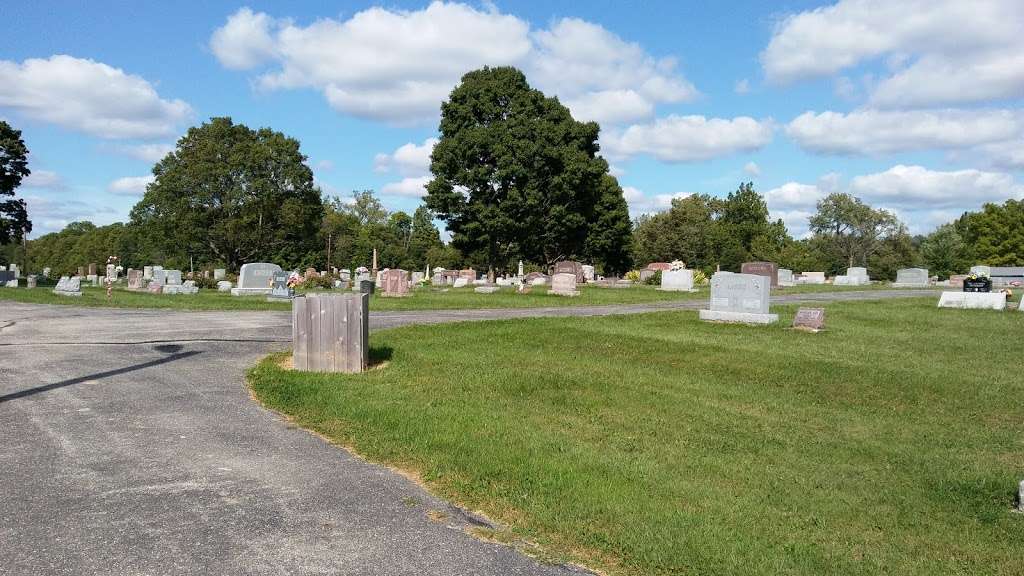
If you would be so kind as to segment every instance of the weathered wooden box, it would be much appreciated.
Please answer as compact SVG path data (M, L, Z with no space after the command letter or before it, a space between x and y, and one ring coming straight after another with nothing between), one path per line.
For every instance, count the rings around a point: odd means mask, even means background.
M365 370L368 364L368 306L370 295L354 293L339 294L312 293L294 298L292 310L293 330L293 353L294 369L302 371L358 373Z

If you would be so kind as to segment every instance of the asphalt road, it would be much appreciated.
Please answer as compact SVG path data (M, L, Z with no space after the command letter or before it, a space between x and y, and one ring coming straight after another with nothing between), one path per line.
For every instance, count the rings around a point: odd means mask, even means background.
M91 309L0 302L0 574L138 575L201 574L250 575L320 574L369 575L562 575L582 572L578 567L544 565L510 548L474 539L466 531L483 520L433 497L413 482L388 469L368 463L295 427L251 401L244 384L244 371L269 352L289 346L291 317L286 313ZM703 300L643 305L537 309L374 313L371 317L372 330L409 324L536 316L590 315L701 307ZM782 296L776 302L891 298L932 294L919 291L870 291Z

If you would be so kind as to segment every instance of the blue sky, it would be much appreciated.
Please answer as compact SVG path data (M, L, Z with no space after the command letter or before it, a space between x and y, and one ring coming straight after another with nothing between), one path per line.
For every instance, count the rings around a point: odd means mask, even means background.
M18 193L28 199L36 236L83 218L102 224L125 219L142 192L153 164L189 126L222 114L252 126L269 126L299 139L323 190L345 196L353 189L375 188L389 208L412 211L420 202L431 138L435 136L439 103L464 72L484 64L519 66L533 85L562 99L577 117L600 121L602 150L622 184L634 215L665 209L672 197L696 192L723 195L750 179L795 236L802 236L816 200L831 191L851 191L874 205L893 209L914 232L925 232L985 202L1024 197L1024 3L1014 0L874 2L845 0L835 3L556 2L429 3L41 2L0 5L0 116L24 132L34 174Z

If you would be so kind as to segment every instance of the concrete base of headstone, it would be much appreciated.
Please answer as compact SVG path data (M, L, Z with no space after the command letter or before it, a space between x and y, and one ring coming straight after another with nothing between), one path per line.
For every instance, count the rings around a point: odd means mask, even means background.
M501 289L497 286L479 286L474 288L474 293L489 294L497 292Z
M295 369L305 371L357 373L365 370L369 362L368 327L369 316L368 312L369 294L341 294L316 293L294 298L292 309L293 331L293 360Z
M577 297L581 295L581 292L577 290L571 291L556 291L552 289L548 289L548 294L553 295L569 297Z
M979 309L1005 310L1006 306L1006 296L1002 293L990 292L986 293L982 292L962 292L944 291L941 295L938 304L938 308Z
M258 296L269 295L272 289L268 288L232 288L230 292L232 296Z
M930 287L929 284L911 283L903 283L895 282L890 285L894 288L926 288Z
M217 288L219 292L231 292L233 285L230 281L222 280L217 282Z
M13 279L13 280L6 281L5 286L9 288L16 288L20 285L18 279Z
M740 323L751 324L771 324L778 321L778 315L771 313L767 314L734 312L703 310L699 310L699 318L704 321L715 322Z
M465 278L460 277L460 278L455 279L453 286L455 288L461 288L466 286L469 284L469 280Z

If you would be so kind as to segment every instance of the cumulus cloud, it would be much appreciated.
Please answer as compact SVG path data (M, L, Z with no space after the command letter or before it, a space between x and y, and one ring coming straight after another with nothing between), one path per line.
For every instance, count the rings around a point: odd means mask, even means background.
M111 207L99 205L94 202L88 202L62 199L58 200L41 196L30 195L25 197L28 213L33 223L33 230L29 237L36 238L47 233L59 231L72 222L79 221L89 221L99 225L105 225L119 220L123 220L125 215Z
M115 150L119 153L150 163L155 163L161 160L168 154L175 150L175 143L145 143L143 144L134 144L117 146Z
M129 138L159 138L177 133L177 126L191 117L192 109L183 101L162 99L149 81L102 63L65 55L55 55L45 59L28 59L21 63L0 60L0 107L8 107L32 119L48 122L70 129L108 139Z
M1020 198L1024 193L1024 185L1017 184L1012 175L1005 173L980 171L975 169L968 169L952 171L933 171L920 166L897 165L883 172L855 177L850 184L850 192L865 199L907 209L927 207L933 209L942 208L977 207L986 202L1001 202L1011 198Z
M744 173L749 176L756 177L761 175L761 169L757 163L753 162L748 162L743 168Z
M430 176L422 176L420 177L406 177L399 181L386 184L381 188L382 195L392 196L415 197L421 197L426 195L426 186L431 180Z
M393 153L380 153L375 156L374 163L374 170L379 173L386 173L394 170L405 176L417 176L425 174L429 171L431 153L438 140L437 138L429 137L420 145L410 142L398 147Z
M485 66L515 65L524 69L537 87L559 96L582 119L605 121L631 121L652 116L656 103L684 101L697 95L695 88L675 71L675 61L651 57L636 44L625 41L598 25L572 18L558 20L547 29L532 31L528 22L490 7L482 10L460 3L434 2L421 10L397 10L375 7L358 12L348 19L321 19L305 27L244 8L228 17L226 24L215 31L210 41L212 52L225 67L236 69L263 69L256 84L265 89L311 88L321 90L330 106L343 113L400 124L435 120L442 102L466 71Z
M908 107L941 105L1018 97L1024 90L1024 4L1017 0L910 0L898 2L883 0L842 0L836 4L791 15L779 22L769 43L759 57L769 81L785 83L805 78L826 76L867 63L884 59L888 75L880 80L868 99L876 107Z
M623 158L641 154L649 155L666 162L695 162L736 153L758 150L772 140L773 123L770 119L758 120L748 117L728 119L670 115L646 124L633 125L620 132L611 131L601 138L601 145L605 155L611 158Z
M750 92L750 87L749 80L744 78L736 82L734 86L734 92L738 94L746 94Z
M55 171L36 169L32 169L30 175L22 180L21 185L30 188L39 188L58 189L64 187L64 183L61 177Z
M968 148L988 143L1005 141L1024 134L1024 114L1018 111L1004 110L991 110L883 111L869 109L843 113L828 111L820 113L806 112L789 123L785 132L805 149L816 153L858 155L863 154L879 154L920 150Z
M671 206L673 199L682 199L692 195L692 193L686 192L679 192L668 194L657 194L652 196L648 196L639 189L631 186L623 186L623 196L626 201L632 216L634 217L644 214L649 214L668 210Z
M918 166L897 165L885 171L854 177L847 186L842 186L837 175L828 173L815 184L789 182L764 194L771 218L782 218L791 234L798 238L806 235L808 226L807 218L814 214L817 202L832 192L847 192L878 208L885 208L897 214L913 233L924 233L943 223L950 221L966 211L977 210L986 202L1000 203L1008 199L1024 197L1024 185L1016 182L1011 174L970 169L951 171L937 171Z
M110 183L107 188L108 192L119 195L138 196L145 195L146 187L155 180L154 176L148 174L147 176L127 177L122 177L115 180Z

